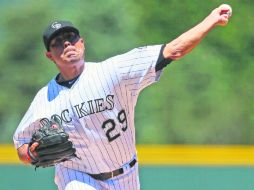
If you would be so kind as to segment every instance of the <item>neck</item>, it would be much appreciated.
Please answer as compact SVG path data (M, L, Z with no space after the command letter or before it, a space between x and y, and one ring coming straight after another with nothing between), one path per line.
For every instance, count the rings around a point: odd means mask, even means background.
M58 82L62 82L67 81L73 79L79 75L83 72L85 66L84 62L80 63L77 63L63 67L64 68L60 68L60 73L59 77Z

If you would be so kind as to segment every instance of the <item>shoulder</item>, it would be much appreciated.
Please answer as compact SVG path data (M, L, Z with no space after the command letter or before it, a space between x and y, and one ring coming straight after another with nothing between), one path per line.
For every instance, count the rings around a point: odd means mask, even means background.
M162 46L162 44L158 45L155 45L143 46L132 49L126 52L115 56L109 59L120 61L123 60L125 60L127 57L128 59L138 57L142 55L156 54L159 52Z
M35 96L33 101L35 102L40 101L44 100L43 99L47 100L49 95L50 94L51 94L56 91L57 85L56 81L55 80L55 76L54 78L50 80L47 84L40 89L39 90Z
M94 71L99 65L100 67L101 62L85 62L85 68L81 74L82 75L80 76L85 75L89 72L89 73Z
M47 93L48 85L46 85L40 89L39 90L36 94L35 97L35 99L40 98L42 96L46 95Z
M109 64L113 62L113 57L111 58L109 58L103 61L99 62L86 62L85 65L85 73L84 70L82 74L86 73L87 71L92 72L95 70L96 70L104 66L106 66L111 65Z
M33 107L37 105L38 103L42 101L43 98L41 97L45 97L47 92L47 86L45 86L43 87L37 91L37 92L33 98L32 102L31 103L32 108Z

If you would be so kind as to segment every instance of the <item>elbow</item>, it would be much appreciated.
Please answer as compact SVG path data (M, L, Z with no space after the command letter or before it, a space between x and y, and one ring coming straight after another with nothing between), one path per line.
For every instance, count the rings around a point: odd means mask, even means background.
M174 49L169 50L171 51L165 52L164 56L166 59L177 60L182 59L180 58L184 57L185 54L184 51L177 49L174 50Z
M178 51L174 52L168 57L173 60L178 60L182 58L182 56L183 58L185 54L181 51Z
M178 60L182 58L186 54L184 46L176 40L177 41L170 42L172 43L167 44L163 52L164 57L167 59Z

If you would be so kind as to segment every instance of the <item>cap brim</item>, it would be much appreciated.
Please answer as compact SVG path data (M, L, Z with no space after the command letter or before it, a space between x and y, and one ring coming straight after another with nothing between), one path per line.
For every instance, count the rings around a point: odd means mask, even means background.
M69 26L65 26L63 27L62 27L52 33L50 37L48 38L47 43L47 50L49 50L50 43L52 39L58 35L60 33L66 31L66 32L70 31L68 32L73 32L79 35L79 33L78 29L74 28L76 27Z

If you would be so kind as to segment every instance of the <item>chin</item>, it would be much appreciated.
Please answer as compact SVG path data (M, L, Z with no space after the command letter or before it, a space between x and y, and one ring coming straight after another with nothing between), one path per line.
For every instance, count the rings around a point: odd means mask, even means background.
M75 63L77 65L83 63L83 58L73 58L75 57L69 59L65 62L68 64L74 65Z
M65 62L68 63L77 63L81 61L82 59L82 58L74 56L73 57L67 58Z

